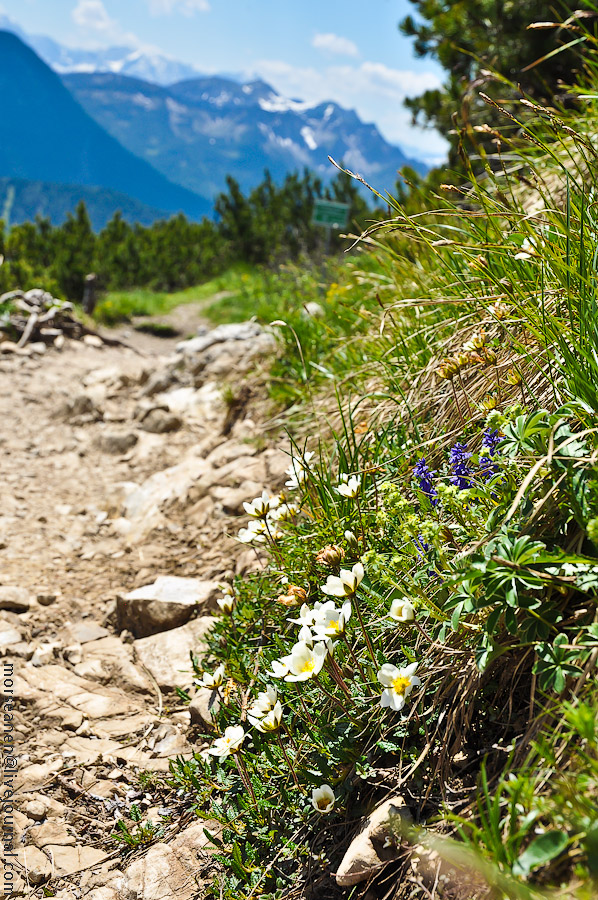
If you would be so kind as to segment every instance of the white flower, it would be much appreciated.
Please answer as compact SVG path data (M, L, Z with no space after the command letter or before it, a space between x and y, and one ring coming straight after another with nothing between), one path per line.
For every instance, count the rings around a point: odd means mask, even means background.
M289 664L290 656L281 658L280 660L274 660L271 665L272 665L271 671L266 673L272 677L283 678L289 673Z
M227 727L223 736L215 740L212 746L208 748L208 752L213 755L219 757L221 762L230 755L239 750L245 738L245 733L243 727L239 726L231 726Z
M321 588L322 592L330 596L344 597L354 594L357 588L363 579L364 575L364 569L362 564L359 562L352 567L352 570L341 569L338 577L331 575L327 578L326 584Z
M297 489L302 485L306 479L311 460L315 457L315 452L304 452L303 458L300 460L293 456L291 464L287 469L285 473L289 476L289 480L285 484L288 488Z
M278 696L276 686L268 685L265 690L259 693L257 698L248 709L248 715L256 717L260 717L264 716L273 709L277 701Z
M400 711L404 707L406 699L414 687L420 686L421 682L415 674L417 663L413 663L400 669L390 664L384 664L378 673L377 678L386 689L382 692L380 705L384 708L388 707L396 711Z
M299 509L296 504L289 504L283 503L277 508L271 511L268 517L271 522L286 521L294 517L298 513Z
M218 583L218 587L222 592L222 593L226 595L233 596L234 592L233 587L229 584L225 582L223 583Z
M266 532L273 541L277 541L284 537L283 532L279 529L272 523L268 520L266 520L267 527Z
M535 253L535 249L530 239L527 236L522 242L520 251L514 255L514 259L519 260L527 260L531 258Z
M227 594L222 597L217 598L216 601L217 604L224 614L230 614L234 606L234 599L231 595Z
M201 679L196 680L196 685L213 689L219 687L224 680L225 670L224 664L220 664L212 675L208 672L204 672Z
M312 792L311 803L315 810L322 814L326 814L330 812L334 809L335 801L335 797L334 792L331 786L327 784L323 784L318 788L314 788Z
M306 643L310 646L314 645L313 644L313 639L312 630L309 626L305 625L300 628L298 635L298 641Z
M295 619L290 618L287 620L302 627L314 625L314 613L305 602L301 607L299 613L299 618Z
M392 602L388 616L398 622L412 622L415 618L415 610L412 604L407 598L403 597L404 598L395 598Z
M336 608L334 601L329 601L320 608L313 630L315 639L319 640L344 634L351 615L351 602L347 599L340 609Z
M349 499L355 498L359 492L361 481L361 476L355 475L350 477L346 476L341 476L341 480L338 486L335 490L342 496Z
M250 502L244 502L243 506L247 514L255 518L262 519L266 518L269 512L279 506L280 500L279 495L270 495L265 489L261 495Z
M283 712L280 701L276 701L272 709L263 717L254 716L248 714L249 721L261 732L266 733L276 731L280 728Z
M318 643L312 649L305 641L299 641L293 647L290 656L284 659L288 662L289 674L285 676L285 681L290 682L302 682L318 675L324 664L328 651L327 647L322 643Z
M262 543L266 541L267 530L265 522L263 521L258 521L250 522L247 528L240 529L237 536L238 540L243 543Z

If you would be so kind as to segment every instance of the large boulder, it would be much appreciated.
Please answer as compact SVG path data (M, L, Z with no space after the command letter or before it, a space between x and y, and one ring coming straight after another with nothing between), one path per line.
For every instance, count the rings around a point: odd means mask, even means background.
M142 638L175 628L185 624L196 610L205 610L213 604L220 591L217 582L172 576L159 576L154 583L139 588L117 598L117 615L119 627L130 631L138 638Z

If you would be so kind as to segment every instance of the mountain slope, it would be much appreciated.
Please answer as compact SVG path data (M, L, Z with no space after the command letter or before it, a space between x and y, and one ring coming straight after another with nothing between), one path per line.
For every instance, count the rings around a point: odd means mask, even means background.
M210 204L191 192L171 183L145 161L138 159L101 128L81 107L50 68L14 34L0 30L0 95L2 99L2 114L0 118L0 176L73 185L95 186L120 191L151 207L169 212L182 211L192 218L199 218L210 211Z
M118 210L126 221L149 226L158 219L169 217L164 211L152 208L120 192L104 188L73 185L0 177L0 217L5 225L13 225L28 221L33 221L37 216L50 219L53 224L61 224L66 218L68 213L74 211L79 201L84 201L94 231L100 231Z
M157 84L169 84L185 79L197 77L198 71L195 67L178 61L156 51L135 49L129 46L115 46L93 50L69 47L43 35L28 35L9 17L0 13L0 29L14 33L33 49L53 70L61 74L68 72L85 72L89 73L97 71L119 73L141 78Z
M260 182L267 167L278 180L290 171L308 167L327 180L336 173L328 160L328 154L381 188L393 188L399 168L407 164L425 172L422 162L407 159L400 149L387 143L374 125L363 123L354 111L344 109L334 103L326 103L310 108L308 104L284 98L262 81L243 84L221 77L207 77L183 81L167 88L119 75L95 73L65 75L63 81L90 115L132 152L148 161L174 181L206 197L212 197L224 188L226 175L232 174L246 190Z

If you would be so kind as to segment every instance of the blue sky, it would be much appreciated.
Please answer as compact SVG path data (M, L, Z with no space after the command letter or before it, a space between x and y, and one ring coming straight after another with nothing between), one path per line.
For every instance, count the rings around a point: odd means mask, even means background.
M195 65L207 73L234 73L247 77L262 77L283 94L312 102L330 99L357 110L363 120L375 122L386 138L410 150L417 148L419 156L432 160L442 155L443 143L439 135L411 128L408 114L402 107L402 99L438 84L442 73L432 61L415 59L410 41L399 33L397 23L412 8L408 0L374 0L367 5L361 0L175 0L0 0L0 9L30 33L45 34L71 46L103 46L121 44L158 50L170 56Z

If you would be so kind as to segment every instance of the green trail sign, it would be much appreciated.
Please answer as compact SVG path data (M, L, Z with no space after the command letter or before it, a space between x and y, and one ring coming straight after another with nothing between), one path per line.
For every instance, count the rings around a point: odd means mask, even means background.
M314 211L312 221L315 224L327 226L328 228L343 229L348 225L349 204L316 199L314 206Z

